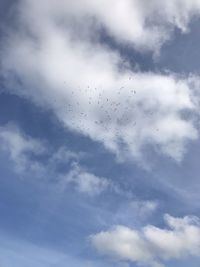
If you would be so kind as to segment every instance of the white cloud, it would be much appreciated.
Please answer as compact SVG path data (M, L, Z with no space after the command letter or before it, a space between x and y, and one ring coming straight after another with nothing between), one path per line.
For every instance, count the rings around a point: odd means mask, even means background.
M94 1L86 0L81 0L74 2L64 0L60 1L52 0L50 2L47 0L42 0L39 4L30 0L23 0L21 5L23 10L22 16L28 18L37 27L39 26L44 34L46 33L46 29L44 25L47 21L51 23L53 18L59 26L64 22L64 26L71 27L75 24L76 28L81 28L78 32L80 36L83 34L82 30L84 30L84 34L91 35L94 37L94 33L90 31L91 27L95 31L95 35L98 35L98 29L103 26L109 34L121 43L129 43L139 50L157 50L162 44L164 42L170 38L175 27L179 28L183 32L187 32L189 24L192 18L200 15L200 0L179 0L167 1L153 0L149 1L143 0L118 0L117 2L114 0L98 0ZM35 20L35 15L37 15L38 20Z
M123 226L115 226L109 231L101 232L95 235L91 236L91 240L92 244L100 254L112 257L114 259L136 262L148 266L161 266L162 262L171 259L184 259L185 257L194 256L200 257L200 222L198 218L189 216L182 218L175 218L165 214L165 221L169 229L160 228L150 225L148 225L140 230L136 230Z
M37 163L30 159L30 154L36 155L40 155L44 153L46 149L45 148L43 144L38 140L36 140L24 134L14 125L9 125L2 127L0 127L0 136L1 146L0 150L1 150L7 153L12 161L15 163L15 167L18 172L22 172L29 171L27 172L36 171L41 171L40 164Z
M51 1L51 5L45 0L38 2L23 0L19 9L22 26L17 34L10 34L2 51L2 65L4 69L4 74L11 83L10 72L17 76L23 85L18 87L17 93L25 95L47 109L52 109L65 126L104 144L104 146L116 154L119 159L124 159L126 156L141 160L144 148L149 145L159 152L169 156L178 161L181 160L186 150L186 144L191 140L195 140L198 136L193 120L182 115L184 111L195 113L195 107L190 78L179 78L172 74L164 75L150 72L146 73L136 72L130 69L117 52L112 51L104 45L95 41L99 31L95 28L95 23L88 22L89 18L93 18L106 27L108 31L122 42L127 39L137 46L142 47L146 44L152 46L164 38L159 36L160 32L168 35L167 29L174 25L184 30L187 26L191 16L198 11L199 1L191 1L191 5L186 1L175 1L169 4L154 0L150 4L145 1L118 1L118 5L112 1L94 1L80 0L74 3L67 1ZM160 20L147 27L147 22L156 18Z
M86 193L90 195L97 195L108 188L111 184L106 178L100 177L97 176L92 173L90 173L86 171L77 164L73 164L72 168L64 179L65 183L73 184L78 191L82 193Z
M77 163L80 158L84 156L84 153L76 153L67 149L66 147L62 147L54 152L48 151L47 147L40 141L30 137L26 135L15 126L11 124L0 128L0 138L1 144L0 151L6 153L14 164L15 171L21 174L30 175L30 174L36 177L41 177L44 179L52 177L56 178L57 182L57 186L62 186L65 190L66 185L73 184L77 190L77 191L91 195L98 195L109 187L115 186L105 178L97 176L90 172L85 171L81 166ZM61 164L70 164L68 163L73 162L67 171L66 175L62 175L57 171L57 167ZM32 155L38 156L39 155L44 155L46 154L47 159L45 162L29 157Z

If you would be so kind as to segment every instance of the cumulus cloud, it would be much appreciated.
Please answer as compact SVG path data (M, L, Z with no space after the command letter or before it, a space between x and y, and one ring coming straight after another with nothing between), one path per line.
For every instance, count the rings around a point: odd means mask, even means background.
M169 28L178 27L184 31L187 27L192 15L198 13L199 7L199 1L175 1L169 4L154 0L150 1L120 1L116 4L111 1L94 1L80 0L75 3L67 1L50 1L43 0L38 3L26 0L22 0L18 7L19 23L17 33L11 32L5 40L2 50L2 67L5 78L11 85L15 84L15 93L22 94L44 107L53 110L62 123L67 127L101 143L121 159L129 157L141 160L144 148L150 146L159 153L162 153L178 161L182 160L188 141L197 139L198 134L191 116L183 116L184 112L194 113L196 109L189 77L177 77L172 74L164 75L150 72L146 73L137 72L131 69L128 63L124 63L120 55L98 41L99 25L103 25L111 35L123 42L129 41L141 48L149 45L153 47L162 40L167 38L171 31Z
M84 33L88 36L94 36L94 33L90 31L91 26L95 33L98 37L98 30L104 28L110 36L111 36L121 43L131 43L136 49L143 50L150 50L154 51L160 47L165 41L169 39L174 29L178 28L183 32L187 32L189 24L192 18L200 15L200 0L183 0L165 1L153 0L149 1L143 0L121 0L117 1L111 0L107 1L103 0L92 1L88 0L81 0L74 2L64 0L60 1L51 0L50 2L47 0L42 0L40 4L27 0L21 0L23 12L22 17L26 16L31 20L35 20L35 12L38 16L38 20L34 22L34 25L41 26L45 34L45 28L43 28L46 19L55 19L57 23L61 25L62 21L65 21L64 26L72 27L75 23L76 28L81 27L79 34L82 35L81 30L84 29Z
M101 232L95 235L91 236L91 240L92 244L100 254L108 256L118 260L135 262L147 266L162 266L163 261L166 261L172 259L183 259L186 257L193 256L200 257L200 222L198 218L189 216L182 218L176 218L166 214L164 218L168 228L164 229L149 225L148 225L140 230L131 229L127 227L119 225L114 227L109 231Z

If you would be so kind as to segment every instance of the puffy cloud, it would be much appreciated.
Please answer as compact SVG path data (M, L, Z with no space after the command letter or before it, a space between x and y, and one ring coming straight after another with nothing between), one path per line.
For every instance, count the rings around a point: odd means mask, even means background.
M112 257L114 259L136 262L147 266L161 266L159 261L164 261L172 259L182 259L191 256L200 256L200 222L198 218L189 216L182 218L176 218L169 215L165 215L165 221L169 229L160 228L150 225L148 225L140 230L136 230L120 225L114 227L109 231L101 232L95 235L91 236L91 240L92 244L100 254Z
M83 34L82 29L87 36L92 35L94 38L94 33L90 31L92 27L98 37L98 30L103 27L108 33L111 36L121 43L129 43L139 50L152 50L154 51L160 47L162 43L169 39L175 27L179 28L182 32L186 32L192 17L200 15L200 0L181 0L165 1L153 0L149 1L143 0L121 0L117 1L111 0L107 1L103 0L92 1L88 0L80 0L75 2L71 2L66 0L59 1L53 0L42 0L39 4L35 3L30 0L21 0L23 12L22 16L28 18L29 21L38 27L39 26L45 35L46 29L44 27L45 21L53 18L60 26L64 20L64 26L72 27L75 24L76 31L80 27L79 35ZM35 15L37 15L37 20L35 20Z
M191 87L190 78L183 78L170 74L142 73L132 70L118 53L111 50L106 46L98 42L98 32L92 19L104 25L110 33L123 41L125 36L135 44L141 47L145 44L152 46L158 38L153 36L159 32L165 33L166 25L175 25L185 30L192 14L198 11L199 1L192 1L190 5L187 1L175 1L169 4L154 0L149 3L145 1L120 1L116 4L111 1L96 2L84 0L74 3L67 1L50 1L42 0L39 4L32 1L22 0L18 11L20 23L17 34L11 33L4 43L5 45L2 49L2 62L3 72L8 83L14 83L15 92L30 98L38 104L54 111L62 123L67 127L103 144L121 159L133 157L140 161L145 148L150 145L155 150L180 161L184 155L188 141L196 139L198 135L191 116L184 116L184 112L194 113L196 108ZM159 18L159 24L155 21L150 23L152 18ZM180 6L184 12L179 13ZM147 21L153 26L147 26ZM168 13L164 17L163 12ZM149 36L153 38L152 42Z

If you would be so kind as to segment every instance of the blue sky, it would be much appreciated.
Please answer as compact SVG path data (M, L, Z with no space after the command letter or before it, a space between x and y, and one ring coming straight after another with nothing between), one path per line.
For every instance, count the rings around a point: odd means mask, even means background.
M43 0L35 2L30 0L8 1L3 0L0 4L0 195L0 266L13 267L84 267L174 267L199 266L200 262L199 151L200 147L199 134L199 83L199 51L200 0L175 0L166 2L157 0L146 1L130 0L99 0L93 1L87 0L69 1Z

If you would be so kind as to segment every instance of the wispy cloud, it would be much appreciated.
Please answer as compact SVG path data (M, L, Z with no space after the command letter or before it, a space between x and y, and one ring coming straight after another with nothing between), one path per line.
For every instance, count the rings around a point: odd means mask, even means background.
M57 185L59 184L65 188L66 186L73 185L75 189L79 192L84 193L91 195L98 195L109 187L111 188L112 183L107 179L103 177L99 177L90 172L86 171L78 162L81 157L83 157L84 153L76 153L69 150L65 147L60 147L56 152L51 152L48 148L42 141L34 139L29 136L24 134L14 125L8 125L0 128L1 151L6 153L14 165L15 170L19 173L23 174L27 176L31 175L37 177L45 179L49 179L53 177L57 181ZM65 170L65 174L59 172L58 168L60 164L69 164L69 167ZM35 156L42 155L47 157L47 160L43 162L39 159L35 159L30 156L35 154Z
M1 251L0 256L1 264L4 266L12 267L13 265L17 267L36 267L34 266L43 267L55 266L62 267L68 265L75 267L81 267L83 264L89 267L94 266L94 261L81 260L74 258L76 257L71 256L64 252L61 252L47 246L35 244L31 242L28 242L22 239L16 238L12 238L4 233L1 237L0 242L0 247ZM95 266L101 267L101 264L95 263Z
M32 138L22 133L16 126L17 125L10 124L3 127L0 127L0 136L1 146L0 150L6 152L15 165L16 171L21 172L41 171L39 164L35 161L31 159L31 155L35 155L36 156L44 154L46 150L45 146L38 140Z
M73 166L69 172L64 179L66 183L73 184L78 191L83 193L87 193L90 195L97 195L109 187L109 182L106 178L100 177L86 171L77 164L73 164Z

